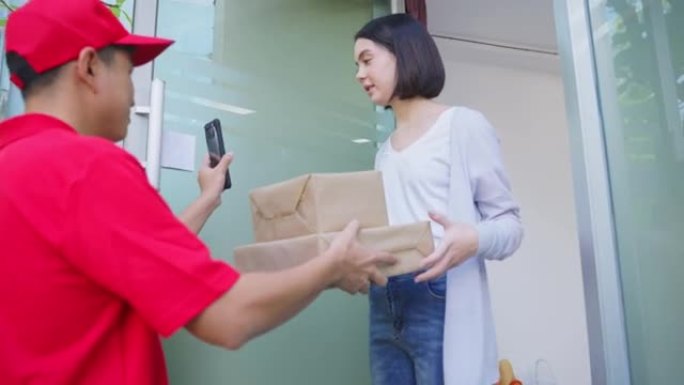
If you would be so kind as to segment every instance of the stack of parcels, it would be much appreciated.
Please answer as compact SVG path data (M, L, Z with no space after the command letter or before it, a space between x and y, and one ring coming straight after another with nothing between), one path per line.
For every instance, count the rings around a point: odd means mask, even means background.
M421 259L433 252L434 244L429 222L425 221L407 225L389 226L381 174L375 171L329 174L311 174L254 190L250 194L250 199L255 239L257 243L236 248L234 254L236 267L243 272L280 270L301 264L319 255L326 250L336 235L351 221L355 219L361 224L358 239L361 244L371 249L389 252L399 260L395 265L381 267L381 272L387 276L398 275L418 270Z

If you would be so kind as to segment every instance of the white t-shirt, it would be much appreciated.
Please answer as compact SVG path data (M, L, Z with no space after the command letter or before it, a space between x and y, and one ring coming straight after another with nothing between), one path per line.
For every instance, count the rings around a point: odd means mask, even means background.
M486 272L485 260L500 260L515 253L523 237L518 205L513 198L508 178L504 169L496 133L485 117L477 111L459 106L445 111L423 136L401 152L394 151L389 141L383 143L376 157L376 169L382 171L390 222L394 224L426 220L428 210L440 211L453 221L474 224L479 234L477 255L448 270L444 336L444 385L488 385L496 382L498 377L497 363L498 357ZM436 244L442 241L443 229L439 225L432 223Z
M400 151L394 149L389 138L379 148L375 161L375 169L382 172L389 220L390 225L406 224L429 220L428 212L432 211L446 215L448 206L450 174L450 124L454 108L450 108L441 113L433 125L420 137L412 144ZM431 221L433 235L436 246L441 242L444 231L441 225Z

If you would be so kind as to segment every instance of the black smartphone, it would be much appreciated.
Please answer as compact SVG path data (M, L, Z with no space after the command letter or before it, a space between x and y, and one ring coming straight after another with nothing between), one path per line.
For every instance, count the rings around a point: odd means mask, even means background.
M215 119L205 124L204 128L207 147L210 159L210 165L212 168L216 166L225 154L225 149L220 120L219 119ZM232 183L229 170L227 170L225 180L224 189L231 189Z

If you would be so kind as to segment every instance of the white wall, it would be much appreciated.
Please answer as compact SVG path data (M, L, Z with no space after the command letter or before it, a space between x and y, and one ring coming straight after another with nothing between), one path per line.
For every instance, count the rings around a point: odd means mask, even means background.
M549 363L556 381L541 384L583 385L591 383L585 311L575 215L568 136L559 61L556 56L485 46L438 38L437 42L445 62L447 83L440 101L450 104L465 105L482 111L496 127L501 140L504 156L516 197L521 205L526 237L521 249L509 260L488 264L500 356L511 360L519 378L526 384L535 385L535 363L541 358Z

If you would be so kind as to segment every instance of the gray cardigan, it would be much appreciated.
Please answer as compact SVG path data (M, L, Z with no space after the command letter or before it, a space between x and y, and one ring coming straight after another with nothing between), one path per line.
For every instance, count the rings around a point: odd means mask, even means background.
M497 362L498 358L485 264L485 260L501 260L515 252L523 239L523 230L519 215L519 208L512 196L510 184L503 166L498 140L493 128L481 113L464 107L455 107L451 122L450 148L451 154L448 215L452 221L459 221L475 224L479 234L479 247L476 255L448 272L444 343L445 385L491 385L498 381Z

